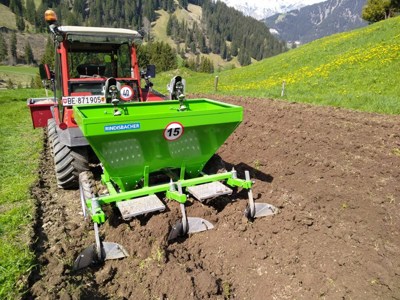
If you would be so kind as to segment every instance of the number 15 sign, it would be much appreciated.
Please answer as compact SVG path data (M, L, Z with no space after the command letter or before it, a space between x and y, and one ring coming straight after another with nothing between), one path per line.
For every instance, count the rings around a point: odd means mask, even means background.
M182 124L178 122L171 122L173 123L169 123L164 130L164 138L169 141L174 141L180 138L182 135L184 131L184 128Z

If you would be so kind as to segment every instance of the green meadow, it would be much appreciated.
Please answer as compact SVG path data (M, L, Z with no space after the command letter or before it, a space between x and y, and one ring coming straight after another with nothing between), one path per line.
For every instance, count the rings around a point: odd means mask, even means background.
M399 102L400 88L398 81L400 77L400 17L370 25L361 29L324 38L299 47L277 56L254 63L247 67L224 71L216 74L204 74L194 73L184 69L162 73L154 80L155 84L163 89L171 76L181 73L187 81L187 93L215 94L215 76L218 76L218 90L216 94L249 97L283 99L291 101L333 106L372 112L391 114L400 114L400 106ZM283 84L284 92L282 97Z
M26 286L27 277L35 262L35 257L30 248L34 220L35 204L30 194L30 187L34 184L38 177L37 173L40 154L43 146L43 130L33 130L29 111L26 105L26 98L43 96L44 90L19 89L21 90L0 90L0 111L2 116L0 120L0 238L0 299L16 299Z
M30 86L32 79L34 79L38 73L38 69L37 67L25 66L12 66L0 65L0 77L2 81L6 84L7 84L9 80L13 83L14 87L15 87L19 86L24 88Z

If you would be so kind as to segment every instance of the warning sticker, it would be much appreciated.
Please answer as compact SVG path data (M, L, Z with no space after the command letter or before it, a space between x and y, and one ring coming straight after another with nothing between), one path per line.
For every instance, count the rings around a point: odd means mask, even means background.
M128 85L125 85L121 87L120 92L120 96L121 100L125 101L129 101L133 99L134 93L133 89L132 87Z
M168 124L164 131L164 138L169 141L174 141L180 138L184 132L184 128L182 124L178 122L173 122L169 124Z

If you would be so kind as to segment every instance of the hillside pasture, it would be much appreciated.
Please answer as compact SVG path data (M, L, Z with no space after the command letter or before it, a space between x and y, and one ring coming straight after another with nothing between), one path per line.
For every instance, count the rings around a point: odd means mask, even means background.
M38 68L29 66L0 66L0 88L2 87L4 88L8 86L8 82L11 81L14 86L15 87L19 86L24 88L25 87L30 86L31 82L35 77L38 73Z
M281 99L297 102L301 102L347 108L365 111L393 114L400 114L400 103L398 99L400 92L398 81L400 77L400 17L377 23L364 28L345 33L338 34L315 41L283 54L254 63L248 67L225 71L214 74L199 74L191 73L186 77L188 93L214 93L215 76L219 76L218 94L223 95ZM160 75L156 82L166 82L172 74L168 72Z

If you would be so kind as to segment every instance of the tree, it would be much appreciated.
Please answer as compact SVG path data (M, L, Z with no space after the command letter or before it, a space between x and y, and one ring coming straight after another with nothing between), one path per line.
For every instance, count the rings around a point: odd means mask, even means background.
M227 50L226 61L231 61L232 59L232 57L230 49L228 48Z
M191 3L195 5L202 6L204 1L202 0L189 0L188 3Z
M172 18L170 13L169 18L167 24L166 30L166 34L169 36L173 35L172 34L173 24L173 18Z
M71 26L75 25L78 26L80 25L79 19L78 21L79 15L77 18L77 15L71 12L67 12L65 17L66 21L66 25L67 24Z
M91 26L101 26L105 23L101 22L103 21L102 10L103 12L101 1L92 1L89 7L90 15L89 19L90 25ZM103 11L108 11L107 9ZM105 22L107 21L105 20L104 20Z
M55 54L54 45L52 39L49 37L46 44L45 53L44 53L42 58L41 61L42 64L48 64L50 69L54 69Z
M150 52L150 63L155 64L158 70L161 71L166 71L172 69L177 68L177 59L175 50L170 46L166 43L162 42L154 42L156 43L151 43L149 44Z
M23 31L25 30L25 22L23 17L16 15L16 25L18 30L22 32Z
M36 9L34 0L27 0L26 3L26 18L31 24L35 24L36 16Z
M43 32L47 31L47 27L48 28L44 18L44 14L47 8L43 3L41 4L40 4L37 10L37 16L35 20L36 31Z
M143 12L144 16L151 22L155 20L156 15L155 11L156 7L154 3L155 2L151 0L147 0L149 1L146 1Z
M196 58L191 58L185 61L185 66L189 69L193 71L207 73L212 73L214 72L214 68L213 63L210 59L204 56L196 55Z
M143 22L143 26L142 30L144 31L144 35L143 37L145 41L151 41L151 24L150 20L146 17L144 17Z
M10 0L9 7L11 11L17 15L22 16L23 14L23 5L21 1L22 0Z
M236 41L234 41L236 40L232 41L231 46L231 55L233 56L237 56L238 54L238 45Z
M245 17L241 12L237 11L233 8L229 7L222 1L204 0L202 7L202 26L207 34L209 43L208 44L211 51L216 54L224 55L222 42L232 42L231 47L231 56L237 56L237 46L246 50L248 55L252 58L259 60L270 55L266 55L270 53L273 55L278 54L286 50L283 42L277 40L269 31L265 24L250 17ZM248 59L244 52L242 57ZM267 47L263 47L266 43Z
M167 11L169 12L173 12L175 11L174 0L166 0L167 4Z
M182 8L187 9L188 5L188 0L179 0L179 4Z
M6 59L8 55L8 46L2 34L0 32L0 62Z
M189 45L190 50L194 55L196 52L196 45L194 41L192 41Z
M49 8L54 9L60 18L58 24L132 28L140 29L144 27L146 33L145 40L152 41L155 37L150 36L152 22L158 17L156 10L163 9L170 13L175 11L177 7L187 8L191 4L202 5L202 17L200 22L185 21L171 14L166 27L167 35L171 37L176 44L186 43L186 48L181 47L181 51L190 51L196 53L208 53L212 52L219 55L228 60L238 55L238 48L244 45L247 52L250 57L257 60L285 51L284 43L277 40L271 35L265 24L254 19L245 16L241 13L227 6L223 1L207 0L118 0L111 1L97 0L71 0L67 1L55 0L0 0L1 4L8 3L10 8L16 13L16 18L17 27L20 31L27 30L26 25L30 23L36 25L36 31L48 32L48 27L43 18L44 11ZM391 0L391 2L399 2L400 0Z
M31 46L28 40L25 45L25 60L26 64L32 64L34 62L34 58Z
M400 11L400 0L368 0L362 11L362 18L370 23L377 22L395 16L396 13Z
M390 17L399 15L400 11L400 0L391 0L390 9Z
M208 54L208 46L207 48L206 40L203 34L202 34L198 36L198 46L200 50L201 53Z
M17 37L15 32L13 32L11 36L10 48L10 52L12 60L12 64L15 65L17 61Z
M202 56L201 59L200 64L198 68L199 72L209 73L213 73L214 71L214 67L212 62L209 58Z
M222 41L221 48L221 55L222 59L226 60L227 58L227 54L228 50L226 44L226 42L224 41Z
M85 18L85 14L86 2L85 0L74 0L73 5L73 11L77 16L81 16L83 20ZM70 25L72 24L67 24Z
M241 65L242 66L246 66L251 64L251 58L248 52L248 50L247 52L243 46L242 46L239 53L238 58L239 62Z
M177 68L177 57L175 50L170 46L166 43L162 42L151 42L144 45L138 46L138 60L140 66L145 66L149 64L155 64L157 71L166 71L172 69Z

